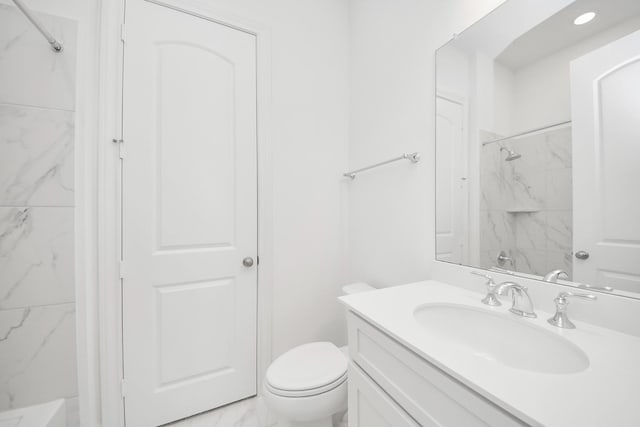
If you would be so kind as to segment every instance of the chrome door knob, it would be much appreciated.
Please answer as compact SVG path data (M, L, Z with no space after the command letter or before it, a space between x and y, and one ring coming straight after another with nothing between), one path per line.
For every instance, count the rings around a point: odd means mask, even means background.
M253 266L254 262L253 258L251 257L245 257L243 260L243 264L245 267L249 267Z
M588 259L590 255L589 254L588 252L584 251L579 251L575 253L575 256L577 259L584 260Z

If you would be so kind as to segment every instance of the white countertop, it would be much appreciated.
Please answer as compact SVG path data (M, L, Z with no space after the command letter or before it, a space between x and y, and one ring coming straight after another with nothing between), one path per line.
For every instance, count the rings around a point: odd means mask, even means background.
M545 321L553 314L536 310L539 318L533 319L520 318L509 313L510 300L501 299L504 305L490 308L480 302L484 295L436 281L425 281L416 283L341 297L341 301L351 310L403 344L426 360L437 366L483 396L531 425L567 427L607 427L640 426L640 338L574 320L577 329L571 330L556 328ZM459 304L507 314L523 322L532 323L570 341L582 349L591 360L587 370L570 374L548 374L519 370L462 350L460 346L445 338L431 334L417 322L413 314L415 309L426 303L440 303Z

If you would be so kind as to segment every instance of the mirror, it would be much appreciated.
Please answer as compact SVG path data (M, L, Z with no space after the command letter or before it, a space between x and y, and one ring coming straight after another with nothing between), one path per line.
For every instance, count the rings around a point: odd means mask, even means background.
M438 260L550 281L567 282L586 289L640 297L640 0L509 0L436 51L436 256Z

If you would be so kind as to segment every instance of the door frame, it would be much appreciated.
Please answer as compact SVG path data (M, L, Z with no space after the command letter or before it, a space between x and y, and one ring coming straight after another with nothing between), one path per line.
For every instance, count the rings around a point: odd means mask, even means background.
M122 379L123 366L121 285L120 274L121 235L120 198L121 194L120 161L117 144L111 142L122 138L122 123L123 37L126 41L125 0L102 2L100 45L100 100L98 119L99 130L97 172L98 176L97 205L97 227L86 231L95 233L98 261L98 270L96 292L98 313L85 313L80 320L97 324L99 339L99 382L88 388L88 395L100 401L101 416L98 425L111 426L124 426L123 384ZM271 359L273 264L273 168L271 132L271 36L267 26L238 16L196 0L145 0L150 2L181 11L254 35L256 39L257 93L256 101L257 107L258 244L257 331L257 390L260 395L262 379ZM94 420L82 420L83 425L96 425ZM85 165L84 170L91 169L91 165Z

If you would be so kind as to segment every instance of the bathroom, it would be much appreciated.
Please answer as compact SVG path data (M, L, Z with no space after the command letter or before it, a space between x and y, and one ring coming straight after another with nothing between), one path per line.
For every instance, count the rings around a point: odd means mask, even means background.
M0 426L169 426L318 427L551 425L556 426L638 426L640 377L640 204L632 183L638 182L640 85L638 81L640 10L637 0L126 0L0 0Z

